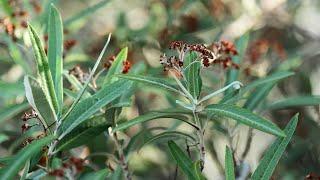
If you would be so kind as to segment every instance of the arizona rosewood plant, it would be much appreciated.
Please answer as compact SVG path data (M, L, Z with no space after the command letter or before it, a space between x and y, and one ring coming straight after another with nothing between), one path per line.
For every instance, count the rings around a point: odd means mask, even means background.
M108 39L91 71L86 75L78 75L81 71L78 66L68 73L63 67L63 24L58 10L52 5L50 11L48 25L48 48L46 52L41 40L33 26L28 25L29 34L37 66L37 74L25 76L24 81L26 97L32 109L24 114L22 130L24 134L29 133L38 134L24 140L24 147L16 154L9 158L8 163L0 169L0 179L13 179L19 176L23 179L30 179L48 176L70 179L80 178L101 179L121 179L121 173L127 179L132 179L134 174L128 163L131 152L141 148L144 145L167 138L168 148L177 165L189 179L206 179L202 172L206 167L206 157L209 151L207 145L213 126L219 126L228 138L232 137L231 132L241 124L249 126L251 130L256 129L278 137L266 152L259 165L252 173L251 179L269 179L295 131L299 115L295 115L283 130L270 121L252 112L267 95L275 84L281 80L294 74L292 72L274 69L270 75L247 84L243 84L237 80L240 64L249 38L248 34L243 36L234 44L227 41L219 41L207 46L203 44L191 44L181 41L173 41L169 46L172 56L164 54L160 57L160 62L169 75L168 79L142 75L143 67L136 65L131 68L131 63L127 60L128 48L123 48L116 57L96 73L107 49L111 36L109 35ZM120 115L123 108L131 105L131 100L138 83L161 88L170 93L174 94L175 104L173 108L147 112L133 119L126 121L121 121ZM139 139L141 131L133 137L125 136L125 129L148 121L167 118L191 127L191 132L178 131L173 128L151 128L147 130L161 132L149 138L137 148L133 148ZM92 139L103 133L106 141L110 138L116 149L115 153L100 152L96 153L91 153L85 158L74 157L70 150L76 147L87 144ZM231 180L241 176L248 177L251 171L243 173L242 168L244 155L239 159L233 155L234 148L231 143L225 149L225 178ZM226 71L226 85L214 91L202 81L203 71L209 71L210 66L222 66ZM109 164L102 166L92 166L91 159L96 156L108 157ZM63 87L66 82L77 88L71 90ZM227 126L221 122L234 120L237 122ZM127 137L128 143L122 142L121 135ZM250 148L250 139L246 147Z

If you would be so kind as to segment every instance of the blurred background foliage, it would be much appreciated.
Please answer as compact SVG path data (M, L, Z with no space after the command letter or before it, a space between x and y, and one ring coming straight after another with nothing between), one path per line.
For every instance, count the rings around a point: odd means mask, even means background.
M244 35L248 35L249 41L243 57L240 62L240 81L245 84L266 75L277 68L295 71L296 75L282 81L273 89L268 97L255 111L271 119L282 128L296 112L300 112L300 118L297 130L274 175L275 179L301 179L312 173L320 175L320 152L319 133L320 119L319 106L297 107L269 111L265 109L266 104L290 96L309 94L320 95L320 62L319 57L320 41L320 1L316 0L201 0L197 1L191 0L73 0L0 0L0 150L0 157L7 156L17 151L26 137L21 135L21 113L30 109L24 97L23 74L35 74L35 66L26 27L28 21L42 34L44 44L47 40L47 24L49 5L53 2L61 12L64 25L64 65L67 75L76 65L80 67L79 71L85 76L93 65L109 32L113 33L111 44L107 51L107 56L101 69L107 68L109 59L118 53L121 48L128 46L128 60L135 66L141 66L145 74L149 74L156 77L166 76L159 62L160 54L167 51L168 44L174 40L181 40L192 43L202 43L209 44L218 40L228 40L234 42ZM274 137L257 131L253 131L252 144L247 156L242 160L249 128L240 126L233 136L231 142L219 130L209 133L209 162L203 173L212 179L223 179L222 171L225 143L231 143L235 150L235 158L246 162L254 169L267 146L271 143ZM133 153L129 160L131 169L137 176L162 179L173 178L175 169L167 152L166 144L158 144L145 146L140 153ZM136 92L131 107L126 108L121 117L126 120L152 110L177 106L172 96L159 89L141 87ZM114 152L113 148L102 134L85 146L73 149L70 153L82 157L94 152ZM208 88L215 89L223 87L227 70L218 65L202 74ZM169 127L182 129L187 128L166 121L147 123L131 128L121 137L125 140L153 126ZM100 157L95 160L99 166L105 165L105 159ZM143 133L138 143L143 143L143 136L149 137L150 133ZM64 87L71 87L71 83L66 83ZM220 128L212 125L212 129Z

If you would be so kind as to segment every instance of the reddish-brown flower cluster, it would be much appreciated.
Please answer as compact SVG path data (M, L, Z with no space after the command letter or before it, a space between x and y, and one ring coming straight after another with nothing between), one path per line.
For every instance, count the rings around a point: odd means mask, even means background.
M127 74L129 71L131 67L131 65L130 61L127 60L123 62L123 67L122 72L123 74Z
M109 69L116 58L116 56L112 55L114 56L111 56L107 58L106 59L103 65L103 67L107 70ZM131 65L130 61L126 60L121 64L123 64L122 71L123 74L127 74L131 68L132 64Z
M173 69L181 72L183 65L185 55L189 52L195 52L199 55L197 60L201 62L202 66L207 67L213 64L222 64L224 68L231 67L236 68L240 67L232 61L231 57L238 54L238 53L233 43L226 41L220 41L209 46L208 47L203 44L188 44L182 41L174 41L170 43L169 48L177 51L179 56L173 56L167 57L165 54L160 56L160 62L164 67L165 72L166 70Z
M62 167L60 168L55 169L49 172L49 175L52 176L60 177L64 177L65 173L66 170L70 170L72 173L73 174L79 173L79 172L83 171L84 167L84 160L79 158L73 157L72 157L66 162L62 163Z

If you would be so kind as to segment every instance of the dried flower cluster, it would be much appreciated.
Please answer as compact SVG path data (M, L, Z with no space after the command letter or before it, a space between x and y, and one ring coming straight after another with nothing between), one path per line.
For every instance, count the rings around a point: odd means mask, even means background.
M62 162L62 167L60 168L55 169L49 172L49 175L52 176L61 177L65 177L66 173L70 173L68 174L74 177L77 173L83 171L84 167L84 160L79 158L74 157L70 157L69 160L63 163Z
M179 56L172 56L168 57L164 54L160 56L160 62L164 67L165 72L170 69L173 69L181 72L184 64L184 59L187 53L192 52L197 52L198 57L195 61L200 61L203 67L208 67L214 64L222 64L224 68L230 67L239 68L239 66L232 61L231 57L238 54L236 49L233 43L226 41L220 41L209 46L205 46L204 44L188 44L182 41L174 41L169 45L169 49L176 50Z
M27 130L31 127L33 127L26 122L31 119L36 118L38 119L38 115L36 111L32 109L31 113L29 113L25 112L22 117L23 118L21 118L23 122L24 120L24 123L21 127L22 132L28 131Z

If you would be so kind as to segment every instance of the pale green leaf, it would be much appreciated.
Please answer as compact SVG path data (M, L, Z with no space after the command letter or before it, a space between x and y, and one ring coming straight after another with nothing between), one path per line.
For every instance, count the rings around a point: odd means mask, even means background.
M54 114L54 110L50 103L48 101L45 94L37 81L28 76L25 76L24 81L25 90L27 99L32 108L38 112L40 119L45 127L46 128L56 121L56 115ZM53 125L52 128L54 127Z
M48 60L42 45L39 37L31 25L28 26L29 34L32 44L34 53L37 64L37 68L40 79L41 79L40 84L44 91L49 103L52 104L55 113L58 112L59 107L58 104L56 95L54 87L54 82L53 82L49 66Z

